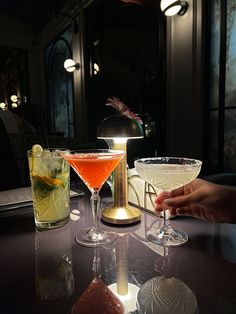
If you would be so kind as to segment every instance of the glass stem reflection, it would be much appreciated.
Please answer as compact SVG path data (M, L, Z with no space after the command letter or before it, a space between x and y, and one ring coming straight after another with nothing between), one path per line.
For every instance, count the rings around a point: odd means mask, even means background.
M164 277L168 278L169 276L169 251L168 247L164 247L163 265L162 267L163 275Z
M101 276L101 266L100 249L97 247L95 247L94 250L93 267L92 265L93 274L95 278L100 278Z

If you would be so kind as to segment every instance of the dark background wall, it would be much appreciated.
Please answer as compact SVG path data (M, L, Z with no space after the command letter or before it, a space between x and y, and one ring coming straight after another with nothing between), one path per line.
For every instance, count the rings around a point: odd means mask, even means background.
M167 19L167 113L166 117L167 133L166 143L167 147L167 153L171 155L178 155L204 159L204 131L205 115L204 111L205 99L205 92L204 88L205 78L204 73L205 69L204 16L203 0L188 0L189 6L187 12L182 16L177 15Z

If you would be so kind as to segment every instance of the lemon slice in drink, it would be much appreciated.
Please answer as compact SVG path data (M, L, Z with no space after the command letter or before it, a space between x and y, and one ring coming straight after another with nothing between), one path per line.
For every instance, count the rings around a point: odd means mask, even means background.
M42 146L38 144L36 144L32 146L32 153L34 154L41 153L43 150Z
M34 173L36 164L36 160L35 156L36 156L40 155L43 151L43 149L41 145L37 144L35 144L34 146L33 144L31 151L32 149L31 161L32 159L31 169L32 173Z
M49 187L49 191L51 186L55 188L64 186L63 185L63 183L62 179L58 178L54 178L47 176L41 176L36 174L32 174L34 175L32 176L35 182L41 182L45 184L45 185Z

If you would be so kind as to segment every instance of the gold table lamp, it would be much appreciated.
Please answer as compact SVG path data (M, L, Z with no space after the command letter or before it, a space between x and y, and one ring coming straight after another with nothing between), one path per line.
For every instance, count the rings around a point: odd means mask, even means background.
M106 118L101 123L98 128L97 137L99 139L104 139L108 144L109 148L117 150L121 150L125 151L125 155L113 173L113 191L114 205L113 207L104 209L102 213L102 220L109 223L114 224L119 224L123 225L138 222L141 218L141 214L139 209L128 204L128 190L127 167L127 140L132 139L143 138L143 130L141 124L135 119L129 117L123 114L117 114Z

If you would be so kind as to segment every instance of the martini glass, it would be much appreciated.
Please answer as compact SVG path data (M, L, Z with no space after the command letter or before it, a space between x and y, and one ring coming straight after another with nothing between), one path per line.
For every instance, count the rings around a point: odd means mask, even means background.
M153 158L147 158L139 159L135 161L135 167L138 173L141 178L155 187L160 189L164 191L170 191L174 189L178 188L189 183L197 177L200 172L202 163L200 160L191 159L187 158L169 157L155 157ZM181 230L175 228L171 226L170 221L166 217L166 213L164 210L164 221L163 226L156 228L152 228L147 231L147 239L158 244L165 246L179 246L187 242L188 238L187 233Z
M78 244L89 247L93 247L101 245L107 245L115 240L115 235L106 231L99 227L99 217L98 213L100 208L100 199L99 192L101 188L107 179L123 157L125 152L119 150L99 149L93 149L91 150L83 150L71 151L62 155L67 160L70 165L84 182L92 194L91 198L91 202L93 217L93 226L82 230L77 234L75 239Z

